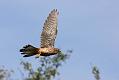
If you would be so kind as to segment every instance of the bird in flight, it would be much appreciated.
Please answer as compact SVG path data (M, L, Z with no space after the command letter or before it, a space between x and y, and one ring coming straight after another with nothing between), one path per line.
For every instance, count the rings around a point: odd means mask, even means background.
M55 40L57 35L57 31L58 21L58 17L59 11L58 13L57 9L53 9L50 13L46 20L45 21L41 35L41 41L40 46L41 47L37 48L33 46L28 44L29 45L25 45L22 49L20 49L21 54L23 54L23 57L27 57L34 56L34 54L37 59L39 56L48 56L58 54L60 51L61 53L60 49L54 47Z

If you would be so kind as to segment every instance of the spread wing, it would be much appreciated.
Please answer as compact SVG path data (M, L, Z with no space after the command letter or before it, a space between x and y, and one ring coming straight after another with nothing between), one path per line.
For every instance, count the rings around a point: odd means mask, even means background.
M57 9L53 9L55 10L52 10L48 17L47 18L47 19L44 24L42 33L41 34L41 43L40 47L44 48L45 47L54 47L55 40L57 35L57 22L58 24L57 19L59 12L58 13Z

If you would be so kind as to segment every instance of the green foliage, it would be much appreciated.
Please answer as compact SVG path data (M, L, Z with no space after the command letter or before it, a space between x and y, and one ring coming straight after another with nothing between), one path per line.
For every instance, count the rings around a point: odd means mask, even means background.
M0 69L0 80L9 80L10 78L11 72L14 72L12 71L8 71L8 70L3 67L5 66L1 66Z
M24 62L22 61L21 63L26 71L28 72L28 77L24 79L27 80L51 80L55 78L57 74L58 76L59 74L58 68L62 65L63 61L64 62L69 58L69 54L58 53L57 55L44 57L40 57L39 59L39 63L40 63L39 67L35 70L32 68L32 64L28 62ZM67 51L68 53L72 53L73 52Z
M100 73L98 68L96 67L98 66L93 66L92 69L92 73L93 73L96 80L100 80Z

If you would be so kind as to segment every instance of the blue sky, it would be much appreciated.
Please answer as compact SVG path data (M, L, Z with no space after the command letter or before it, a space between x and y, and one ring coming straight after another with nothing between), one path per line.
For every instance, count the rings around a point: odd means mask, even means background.
M94 64L98 66L100 70L101 74L102 80L118 80L119 78L119 61L118 63L119 57L119 4L118 6L119 1L117 0L0 0L0 37L1 35L0 44L1 55L0 58L0 65L5 65L5 68L18 70L19 64L21 60L30 61L35 65L38 61L36 61L33 57L29 58L24 58L20 55L19 50L22 46L29 43L37 47L39 47L40 43L40 32L41 32L44 21L52 9L57 9L60 13L59 18L58 29L59 29L57 38L56 43L56 47L61 48L65 53L67 49L73 49L74 52L72 53L70 58L60 69L61 75L56 79L69 80L94 80L93 76L91 73L91 65L89 64ZM13 74L15 75L13 76L20 77L20 75L19 71L16 71L17 74Z

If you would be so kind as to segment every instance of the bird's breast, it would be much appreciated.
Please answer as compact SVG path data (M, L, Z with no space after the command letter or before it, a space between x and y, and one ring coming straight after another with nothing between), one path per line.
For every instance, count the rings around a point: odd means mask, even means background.
M41 48L38 50L42 53L53 53L54 52L54 48Z

